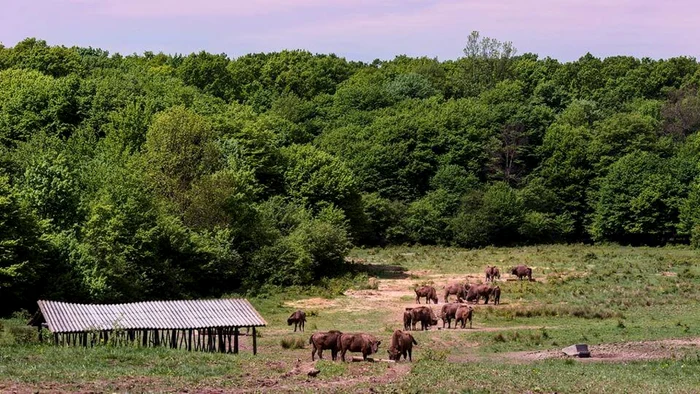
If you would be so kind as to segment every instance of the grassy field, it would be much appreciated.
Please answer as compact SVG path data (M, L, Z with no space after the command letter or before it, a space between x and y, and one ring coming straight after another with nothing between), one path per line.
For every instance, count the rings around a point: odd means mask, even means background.
M476 250L429 247L413 247L353 250L350 257L355 262L358 274L352 279L329 280L324 288L294 289L267 289L251 301L269 323L261 332L258 357L250 355L251 338L243 338L241 355L191 353L164 349L145 349L102 346L90 349L52 347L31 343L34 337L20 327L22 319L1 321L4 327L0 332L0 391L51 391L170 392L271 391L396 392L615 392L700 392L700 309L700 253L684 247L642 248L611 246L559 245L521 248L488 248ZM500 306L476 305L473 329L437 330L413 333L419 344L414 350L414 363L369 363L311 362L308 338L313 331L335 329L347 332L370 332L382 340L379 357L384 358L392 330L402 327L401 316L405 307L414 305L413 285L434 284L442 301L441 286L459 281L479 282L486 265L497 265L503 274L519 263L533 267L534 282L515 282L505 273L498 284L503 290ZM594 358L587 360L561 358L559 349L580 342L589 344ZM294 333L286 324L286 317L298 307L307 311L306 333ZM314 367L322 372L310 379L305 372ZM284 349L281 342L303 344ZM442 305L432 305L437 313Z

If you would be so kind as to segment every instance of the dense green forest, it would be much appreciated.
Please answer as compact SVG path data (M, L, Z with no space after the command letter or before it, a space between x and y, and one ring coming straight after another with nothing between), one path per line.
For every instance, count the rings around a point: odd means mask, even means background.
M183 56L150 53L126 56L91 48L52 46L32 38L0 51L0 315L22 307L31 308L38 297L97 302L217 296L231 291L254 291L261 285L305 285L343 271L343 259L349 247L415 243L471 247L561 242L610 242L651 245L700 242L700 67L694 58L680 57L662 60L621 56L600 59L588 54L569 64L527 53L518 55L512 45L474 34L467 41L463 57L447 61L402 56L369 64L298 50L244 55L235 59L203 52Z

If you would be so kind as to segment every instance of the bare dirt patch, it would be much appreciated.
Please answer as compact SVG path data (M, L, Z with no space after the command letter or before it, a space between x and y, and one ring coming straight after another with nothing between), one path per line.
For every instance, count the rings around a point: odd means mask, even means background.
M329 392L341 389L346 390L350 387L375 384L388 384L399 381L411 371L411 363L387 363L382 374L377 374L369 363L362 363L352 370L345 376L328 379L322 379L323 371L319 373L318 377L309 377L307 372L315 370L315 362L298 362L291 371L282 375L277 379L268 379L257 386L241 388L236 392L296 392L307 390ZM358 392L367 392L358 387Z
M643 361L676 358L681 358L686 354L700 349L700 338L689 338L687 339L676 339L653 341L644 341L590 345L589 349L591 354L591 358L573 358L582 362L594 362L607 361L618 362ZM542 351L512 352L499 355L496 357L515 362L527 362L557 358L570 358L559 349L551 349Z

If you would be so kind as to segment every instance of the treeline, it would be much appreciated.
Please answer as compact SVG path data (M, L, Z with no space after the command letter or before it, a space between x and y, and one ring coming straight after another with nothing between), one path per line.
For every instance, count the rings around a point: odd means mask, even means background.
M149 53L125 56L91 48L48 46L43 40L27 39L10 48L0 46L0 314L22 307L31 307L38 297L101 302L209 296L258 288L262 284L307 284L342 271L344 255L352 245L435 244L471 247L559 242L617 242L629 244L700 243L700 67L695 59L685 57L657 60L619 56L600 59L588 54L569 64L531 54L517 55L512 45L472 34L461 59L446 61L402 56L369 64L301 51L246 55L235 59L204 52L184 56Z

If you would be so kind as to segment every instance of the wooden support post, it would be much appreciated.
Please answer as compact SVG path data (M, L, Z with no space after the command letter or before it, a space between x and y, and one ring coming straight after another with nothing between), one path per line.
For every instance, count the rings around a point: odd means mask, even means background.
M142 345L143 347L147 347L148 345L148 332L147 330L143 330L142 333Z
M177 330L172 330L171 333L171 348L177 348Z
M228 353L232 353L233 349L233 337L234 327L229 327L228 334L229 340Z
M239 331L238 327L235 327L234 330L234 348L233 352L234 354L238 354L239 347L238 345L239 337L238 339Z
M159 333L157 329L152 331L154 332L154 346L156 347L160 345L160 342Z
M253 354L256 355L257 353L257 342L256 327L254 326L252 327L253 339Z
M218 351L222 353L225 351L225 343L223 339L223 328L219 327L218 329L217 327L218 345Z
M188 338L187 349L188 351L192 351L192 333L193 335L192 329L189 329L188 332Z

